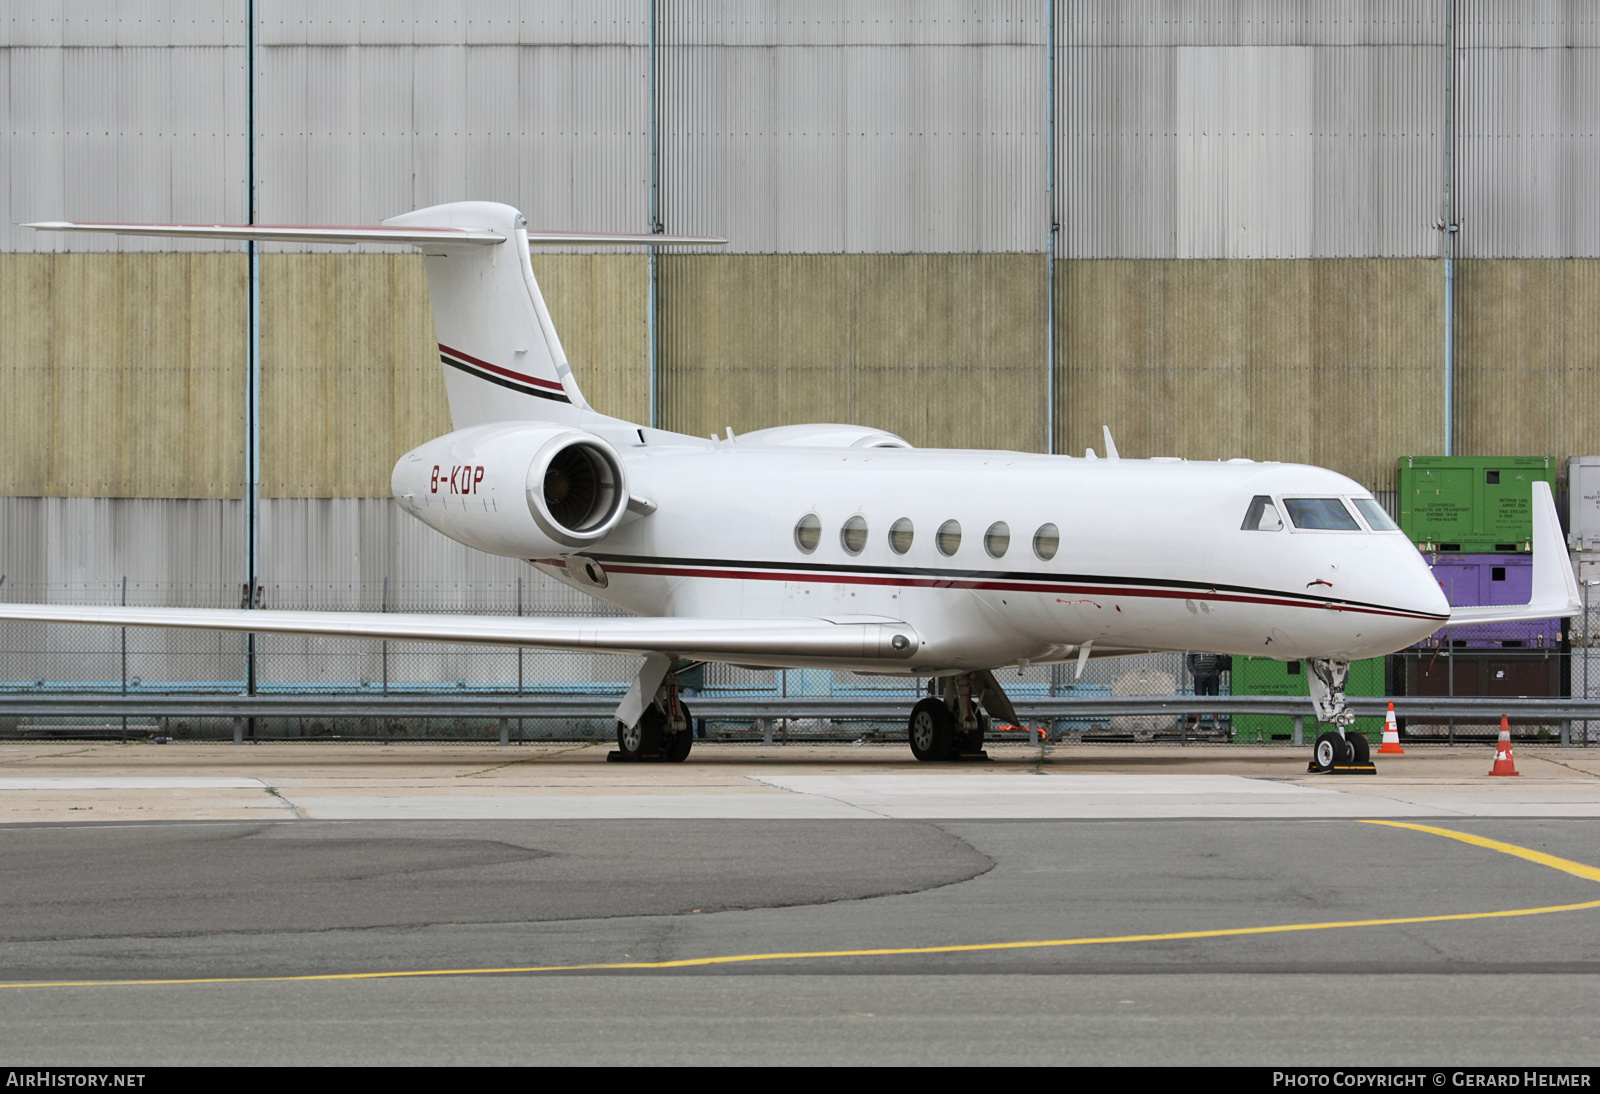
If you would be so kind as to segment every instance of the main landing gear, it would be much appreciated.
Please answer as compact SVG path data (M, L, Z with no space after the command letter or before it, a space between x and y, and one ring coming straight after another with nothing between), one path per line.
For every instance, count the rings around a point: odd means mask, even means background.
M1310 773L1372 774L1376 770L1370 759L1370 745L1364 735L1348 731L1355 717L1348 707L1345 691L1349 662L1326 659L1308 659L1309 681L1313 705L1319 724L1333 724L1335 729L1318 735L1314 745L1313 757L1307 768Z
M1017 719L1014 709L990 671L985 670L930 680L930 696L918 702L913 708L909 719L908 736L913 755L920 761L979 760L988 758L982 747L991 715L1015 723Z
M682 762L688 757L693 743L692 718L688 706L679 699L675 661L660 655L648 655L638 677L617 711L617 750L608 754L608 760L623 762Z

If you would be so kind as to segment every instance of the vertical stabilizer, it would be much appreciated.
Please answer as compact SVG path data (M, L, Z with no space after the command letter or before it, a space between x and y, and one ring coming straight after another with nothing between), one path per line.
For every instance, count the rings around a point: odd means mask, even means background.
M499 421L545 421L573 423L588 417L588 406L576 383L531 268L526 220L511 206L486 202L459 202L427 208L383 221L387 228L451 228L498 232L506 241L492 246L457 244L446 239L422 247L452 422L455 430Z

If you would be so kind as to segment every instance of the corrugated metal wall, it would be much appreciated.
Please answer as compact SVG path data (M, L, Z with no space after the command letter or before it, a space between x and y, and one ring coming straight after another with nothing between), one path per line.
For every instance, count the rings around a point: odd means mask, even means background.
M1596 216L1595 181L1600 172L1600 9L1584 4L1557 4L1542 0L1458 0L1458 88L1457 207L1459 221L1458 256L1465 258L1555 258L1600 255L1600 216Z
M909 4L896 0L799 5L725 0L680 0L660 4L659 26L663 219L670 231L724 234L734 253L834 254L1039 252L1044 249L1045 43L1044 7L1033 0L946 0Z
M1309 44L1196 44L1145 46L1112 40L1097 23L1084 28L1069 20L1061 29L1057 150L1060 174L1057 207L1063 257L1200 258L1404 257L1437 255L1442 194L1443 52L1435 43L1325 44L1309 33ZM1143 38L1135 24L1127 37Z
M0 162L0 252L108 250L108 237L50 238L17 226L28 221L63 218L69 208L78 220L242 222L246 209L246 30L244 5L157 0L93 6L62 0L18 0L0 9ZM127 240L117 249L125 251L218 250L215 245L197 241Z
M603 3L483 4L444 0L401 6L315 3L306 0L261 0L260 217L267 223L371 223L407 210L464 198L507 202L523 210L533 225L615 231L648 230L646 190L649 169L648 0Z

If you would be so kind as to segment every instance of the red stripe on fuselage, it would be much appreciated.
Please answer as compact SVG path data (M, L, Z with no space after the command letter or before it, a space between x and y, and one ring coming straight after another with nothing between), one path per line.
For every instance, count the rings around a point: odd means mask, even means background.
M541 379L495 365L439 343L440 351L474 366L513 380L555 391L564 391L563 386L559 383Z
M1275 606L1307 608L1442 622L1447 618L1397 609L1386 609L1324 601L1310 601L1244 594L1104 585L1046 584L976 578L937 578L733 569L601 562L608 574L690 577L737 580L789 581L810 583L1027 592L1156 599L1195 599ZM566 567L561 559L538 559L536 563Z

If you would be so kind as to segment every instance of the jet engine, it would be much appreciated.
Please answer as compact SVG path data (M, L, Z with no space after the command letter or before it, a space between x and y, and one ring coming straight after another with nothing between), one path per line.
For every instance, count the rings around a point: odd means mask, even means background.
M392 492L406 511L451 537L490 553L526 558L569 551L594 544L612 532L625 517L629 499L625 463L614 447L600 436L567 427L521 423L500 423L466 429L437 438L402 456L392 472Z

